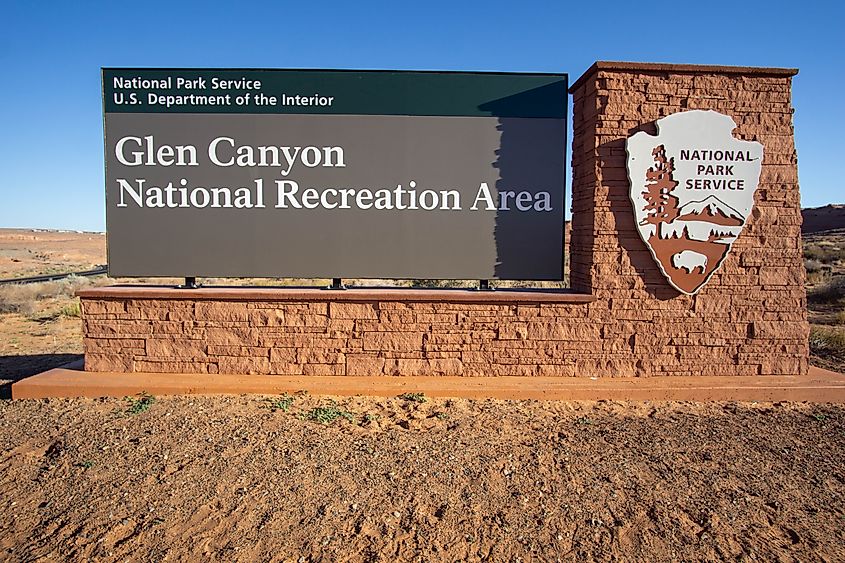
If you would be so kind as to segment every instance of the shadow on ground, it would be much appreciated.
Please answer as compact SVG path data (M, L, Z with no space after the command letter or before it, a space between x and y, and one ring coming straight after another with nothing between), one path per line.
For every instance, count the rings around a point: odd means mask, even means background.
M83 354L45 354L0 356L0 399L11 399L11 387L12 383L41 372L83 359Z

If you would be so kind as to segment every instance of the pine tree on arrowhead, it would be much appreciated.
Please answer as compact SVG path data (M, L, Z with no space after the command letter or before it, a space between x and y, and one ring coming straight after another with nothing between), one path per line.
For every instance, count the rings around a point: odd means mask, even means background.
M674 158L667 159L664 145L659 145L652 152L655 162L655 166L648 169L646 173L646 188L642 194L647 203L643 209L648 214L640 223L641 225L665 223L671 222L679 216L678 207L679 199L671 193L679 183L673 179L674 165Z

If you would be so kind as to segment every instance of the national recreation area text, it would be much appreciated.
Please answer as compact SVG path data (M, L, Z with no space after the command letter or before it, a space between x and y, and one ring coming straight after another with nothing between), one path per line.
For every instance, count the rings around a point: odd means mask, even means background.
M389 186L304 186L290 176L298 168L345 168L348 164L343 146L294 146L241 144L234 137L216 136L201 150L190 144L181 145L157 144L153 135L141 136L125 135L114 144L114 158L125 167L166 167L188 168L201 166L200 160L221 168L254 168L269 169L274 178L254 178L243 185L193 185L186 175L175 175L172 181L153 185L144 178L115 177L118 194L115 207L162 208L226 208L247 209L273 207L281 209L332 209L454 211L468 210L534 212L553 212L552 193L544 190L494 190L495 179L481 178L472 188L476 194L470 203L461 200L461 190L448 186L418 186L414 178Z

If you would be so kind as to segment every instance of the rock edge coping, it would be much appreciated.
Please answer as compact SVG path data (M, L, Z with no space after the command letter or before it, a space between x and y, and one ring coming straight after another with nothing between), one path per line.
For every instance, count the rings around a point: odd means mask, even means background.
M789 77L797 75L799 70L795 68L751 67L738 66L682 64L666 63L653 63L610 61L597 61L586 70L569 88L569 93L573 94L581 86L595 73L602 70L613 71L623 71L651 73L684 74L738 74L752 76L770 76Z
M278 288L257 286L253 287L230 287L220 286L191 289L175 288L171 286L133 286L122 285L97 288L81 289L75 294L82 299L144 299L199 300L264 301L347 301L360 302L387 301L502 304L523 303L590 303L596 300L595 296L566 290L507 288L485 291L462 289L424 289L359 287L341 290L295 287Z

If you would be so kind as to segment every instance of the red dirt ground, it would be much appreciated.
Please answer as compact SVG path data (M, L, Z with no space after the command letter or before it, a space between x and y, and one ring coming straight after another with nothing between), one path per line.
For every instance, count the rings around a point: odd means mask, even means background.
M9 561L55 560L362 561L845 561L845 410L840 406L789 404L592 403L471 400L339 399L296 397L287 412L272 409L264 397L161 398L139 414L129 414L130 403L115 399L0 402L0 558ZM328 424L307 420L317 406L347 414Z

